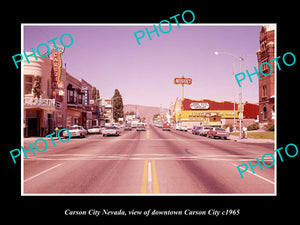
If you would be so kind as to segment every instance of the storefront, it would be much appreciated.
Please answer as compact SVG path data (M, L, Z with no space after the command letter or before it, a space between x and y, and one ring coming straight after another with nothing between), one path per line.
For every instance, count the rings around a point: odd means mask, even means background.
M57 118L57 115L60 111L58 106L59 104L53 99L40 99L29 97L24 97L24 137L37 136L45 136L54 131L56 125L55 122Z
M221 116L221 126L232 124L236 124L239 119L239 113L238 104L229 101L225 101L219 102L211 100L205 99L199 100L195 100L184 98L183 101L177 99L174 107L175 111L174 115L175 123L181 123L185 125L190 128L194 125L203 125L206 118L213 116ZM258 105L250 103L243 103L243 120L245 120L245 123L250 123L251 125L256 118L259 113Z
M68 108L66 111L66 127L70 126L75 125L83 126L83 120L84 114L83 116L84 111L81 109L72 109Z

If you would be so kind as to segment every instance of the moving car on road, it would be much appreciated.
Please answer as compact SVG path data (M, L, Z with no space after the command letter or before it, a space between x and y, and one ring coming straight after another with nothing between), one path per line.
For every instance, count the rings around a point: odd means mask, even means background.
M103 130L102 131L103 136L113 135L118 136L120 135L121 131L118 127L112 126L108 127L107 127Z
M184 131L187 132L188 130L188 128L186 126L182 125L180 127L180 131Z
M100 126L93 126L93 127L88 129L88 133L94 134L97 133L95 134L100 134L101 133L101 129Z
M192 134L196 135L200 135L200 129L203 127L201 126L194 125L192 129Z
M227 139L228 136L229 138L230 133L225 131L225 129L223 128L215 127L211 127L209 131L207 132L207 136L208 138L212 138L219 137L220 139L222 138Z
M136 129L136 131L145 131L146 130L145 125L144 123L138 123Z
M162 127L162 128L163 131L168 130L166 131L171 131L171 127L169 123L164 123Z
M85 130L82 126L74 125L72 126L70 126L66 129L68 129L71 135L71 137L79 137L84 138L87 134L87 130ZM65 131L64 130L63 135L66 138L70 137L69 136L69 134Z
M129 124L125 124L124 129L124 131L128 131L127 130L131 131L132 129L131 125Z

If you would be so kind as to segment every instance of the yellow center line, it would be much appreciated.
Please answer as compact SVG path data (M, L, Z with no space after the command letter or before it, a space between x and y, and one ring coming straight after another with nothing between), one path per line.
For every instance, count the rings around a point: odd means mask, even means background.
M159 192L159 188L158 183L156 170L155 165L155 161L153 158L152 161L148 161L148 159L147 158L144 162L143 177L142 183L141 194L146 194L149 192L153 191L154 194L158 194ZM149 184L149 188L147 190L147 188ZM152 186L152 191L151 188L151 184Z
M155 166L155 162L153 158L152 160L152 168L153 172L152 170L153 178L153 191L156 195L157 193L158 195L159 191L157 176Z
M150 131L148 129L146 132L146 139L150 139Z
M147 173L148 159L146 159L144 163L143 179L142 184L141 192L142 194L146 194L147 192Z

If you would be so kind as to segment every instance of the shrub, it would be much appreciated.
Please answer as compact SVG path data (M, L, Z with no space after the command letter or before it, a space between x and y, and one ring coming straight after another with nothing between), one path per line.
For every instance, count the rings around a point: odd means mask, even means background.
M274 123L273 122L270 122L266 125L266 129L269 131L274 131Z
M259 129L259 125L256 123L254 123L250 125L247 127L247 130L255 130Z

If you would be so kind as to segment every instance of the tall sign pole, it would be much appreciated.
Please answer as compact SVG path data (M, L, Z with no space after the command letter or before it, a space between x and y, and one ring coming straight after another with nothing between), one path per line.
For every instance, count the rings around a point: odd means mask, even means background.
M182 101L184 98L184 85L191 85L192 83L192 79L190 78L186 78L183 76L180 78L174 78L174 84L176 85L181 84L182 86Z

